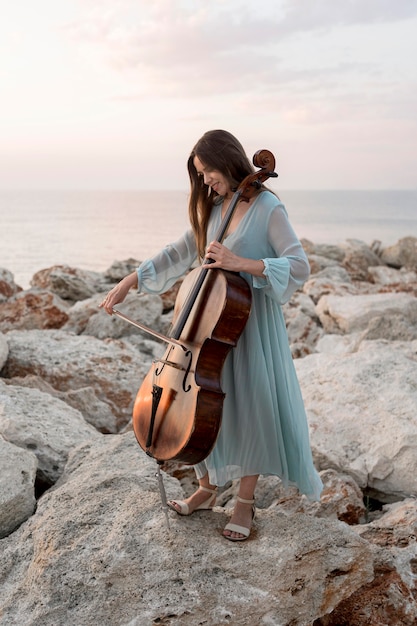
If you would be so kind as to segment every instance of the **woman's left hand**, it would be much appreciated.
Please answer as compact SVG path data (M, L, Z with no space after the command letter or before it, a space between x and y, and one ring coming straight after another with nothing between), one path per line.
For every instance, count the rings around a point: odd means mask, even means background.
M211 268L217 268L237 272L241 271L242 267L242 258L236 255L219 242L213 241L207 246L206 253L206 258L214 260L210 265Z
M217 241L213 241L207 246L206 253L206 258L214 260L210 265L211 268L217 268L230 271L247 273L259 277L264 275L265 265L263 260L250 259L238 256L225 246Z

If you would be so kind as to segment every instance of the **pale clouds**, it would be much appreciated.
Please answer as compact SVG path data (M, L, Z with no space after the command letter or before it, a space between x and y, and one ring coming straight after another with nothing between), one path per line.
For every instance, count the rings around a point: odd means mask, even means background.
M327 63L314 67L314 39L330 38L336 29L342 29L341 38L349 42L349 26L391 23L412 18L417 15L417 3L413 0L353 0L346 2L331 0L268 0L257 5L247 2L157 0L151 2L115 1L96 4L87 2L88 10L83 19L67 25L67 33L84 48L86 54L93 53L115 70L137 79L137 96L150 92L157 95L204 97L221 93L248 93L258 90L270 93L274 86L295 88L314 82L319 71L331 88L337 75L355 72L358 76L372 72L378 75L378 63L370 67L365 57L346 64L331 56L331 47L328 51ZM286 45L297 41L301 33L311 39L312 47L304 62L309 70L297 68L286 49ZM333 83L328 82L333 73Z
M238 136L250 154L261 146L280 151L280 180L288 188L339 187L414 187L417 138L417 0L229 0L39 0L14 0L5 7L0 33L4 53L0 57L1 98L0 135L0 186L57 187L185 188L188 183L183 160L198 137L209 128L226 128ZM164 176L160 175L163 154Z
M370 24L380 22L390 22L415 17L417 13L417 5L415 0L400 0L396 1L388 0L313 0L285 0L285 10L284 27L290 31L318 29L342 25L351 25Z
M105 67L122 81L112 98L132 101L153 98L187 99L206 110L221 98L239 114L275 114L283 122L300 125L321 124L328 126L344 120L365 122L376 119L408 119L415 123L417 83L414 66L417 50L415 39L398 40L402 28L411 34L417 26L417 0L354 0L346 1L324 0L266 0L261 3L219 0L201 1L160 0L135 2L131 0L108 0L100 3L86 2L82 19L67 25L65 31L68 37L79 46L86 59L98 66Z

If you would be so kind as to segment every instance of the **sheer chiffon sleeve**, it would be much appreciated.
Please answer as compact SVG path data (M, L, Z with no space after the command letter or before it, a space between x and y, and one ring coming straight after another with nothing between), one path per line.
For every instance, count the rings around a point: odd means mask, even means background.
M197 258L197 254L194 236L191 229L175 242L168 245L153 257L144 261L137 270L138 282L138 291L149 293L158 294L163 293L173 286L176 281L187 272Z
M307 257L302 246L289 221L284 205L280 204L274 208L271 214L268 226L268 241L276 256L262 259L265 266L263 277L253 277L253 288L265 289L265 293L280 304L287 302L296 290L302 286L310 274L310 269Z

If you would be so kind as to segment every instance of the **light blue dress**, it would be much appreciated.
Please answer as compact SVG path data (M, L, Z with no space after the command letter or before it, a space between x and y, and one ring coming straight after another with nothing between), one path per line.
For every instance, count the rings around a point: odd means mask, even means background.
M285 323L281 307L309 276L308 260L302 247L289 222L285 207L275 195L268 191L262 191L255 199L233 233L222 242L237 255L253 259L263 259L265 266L264 277L241 273L252 288L252 304L250 316L236 347L229 352L222 373L222 388L225 393L222 422L217 441L212 451L204 461L195 466L197 477L201 479L208 471L210 483L221 486L232 480L255 474L279 476L285 486L293 484L311 500L319 499L322 488L322 482L313 464L305 409L289 346ZM196 262L197 254L193 235L190 229L176 242L166 247L154 257L143 262L137 271L139 290L150 293L164 293ZM221 203L213 207L208 228L207 242L214 240L221 222Z

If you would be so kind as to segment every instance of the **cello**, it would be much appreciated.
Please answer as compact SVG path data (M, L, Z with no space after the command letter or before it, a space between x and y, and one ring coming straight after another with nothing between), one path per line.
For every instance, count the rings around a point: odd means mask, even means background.
M237 273L220 269L210 269L211 259L206 259L201 266L191 271L185 278L177 295L171 328L166 337L140 324L134 322L113 308L115 314L168 344L163 356L154 361L137 394L133 409L133 429L140 447L160 465L167 461L179 461L187 465L197 464L206 458L214 446L221 424L223 403L225 395L221 387L221 372L228 353L236 345L249 317L251 305L251 290L246 280ZM267 150L260 150L253 156L253 164L261 169L249 175L240 183L233 196L216 236L216 241L222 243L239 201L249 201L259 190L266 179L278 176L275 172L275 157Z

